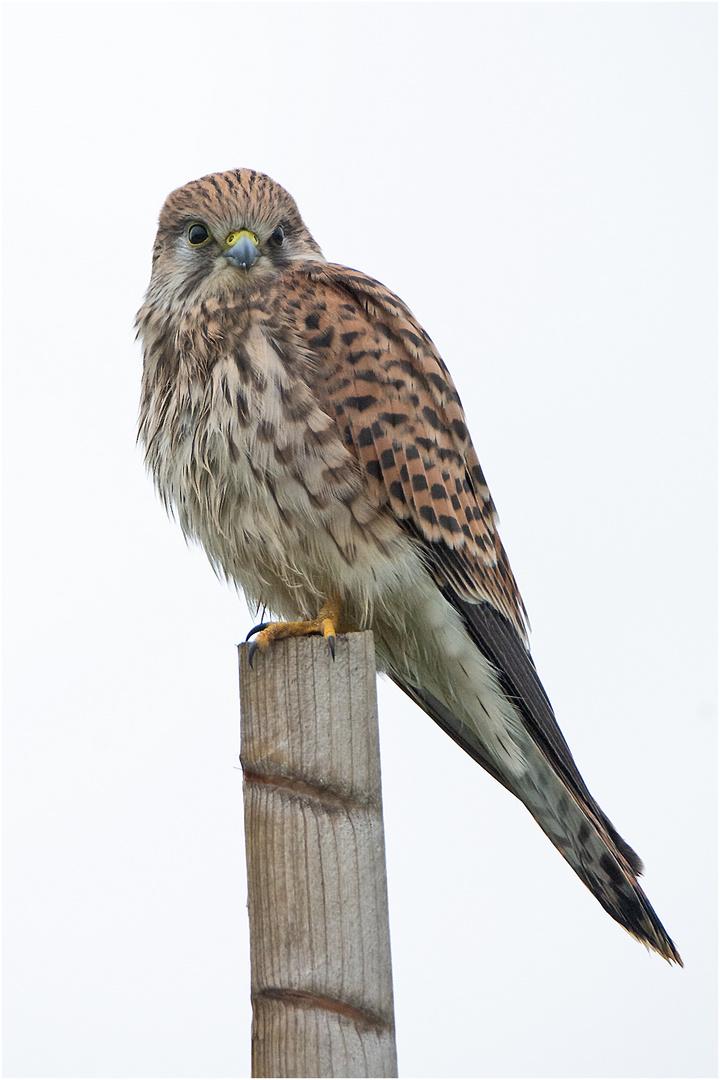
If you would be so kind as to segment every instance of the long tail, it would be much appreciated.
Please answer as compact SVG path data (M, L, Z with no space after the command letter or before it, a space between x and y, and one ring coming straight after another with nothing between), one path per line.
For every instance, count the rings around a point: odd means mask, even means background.
M542 751L528 734L520 745L528 767L515 782L500 772L467 724L462 724L451 711L425 690L410 685L393 675L399 686L484 768L523 802L548 837L603 907L627 932L668 961L683 965L682 959L636 879L642 871L642 863L630 846L622 839L582 784L582 791L576 790L555 772Z
M637 880L643 868L640 859L620 836L596 804L583 801L559 779L534 745L530 744L527 749L528 770L523 778L522 791L515 792L553 843L605 910L634 937L669 961L682 965L682 959Z

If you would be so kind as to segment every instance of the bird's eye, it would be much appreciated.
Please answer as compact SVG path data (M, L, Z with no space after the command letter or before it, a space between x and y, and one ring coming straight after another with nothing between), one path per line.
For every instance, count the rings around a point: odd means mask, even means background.
M280 247L284 242L285 234L282 226L278 225L270 236L270 243L276 247Z
M187 237L189 244L194 247L198 247L203 245L210 239L210 235L206 227L199 223L193 223L188 227Z

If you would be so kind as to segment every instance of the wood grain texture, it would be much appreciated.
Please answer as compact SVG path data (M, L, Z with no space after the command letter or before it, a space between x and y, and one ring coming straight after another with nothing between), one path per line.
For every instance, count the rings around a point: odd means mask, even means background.
M368 632L338 637L335 663L322 638L299 638L276 642L249 667L246 645L240 647L241 749L244 785L253 1014L251 1074L255 1077L397 1077L380 773L373 635Z

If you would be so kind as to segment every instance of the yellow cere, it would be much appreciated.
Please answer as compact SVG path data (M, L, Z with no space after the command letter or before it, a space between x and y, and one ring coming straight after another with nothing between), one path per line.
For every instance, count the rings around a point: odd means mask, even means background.
M227 248L231 247L241 238L245 236L249 237L253 244L257 247L259 243L257 236L248 230L242 230L229 233L224 241Z

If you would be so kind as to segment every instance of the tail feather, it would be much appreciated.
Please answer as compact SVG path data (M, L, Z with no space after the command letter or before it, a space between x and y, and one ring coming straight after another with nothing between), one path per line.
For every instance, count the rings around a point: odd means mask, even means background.
M681 957L636 879L643 866L637 855L621 837L591 797L571 788L553 769L543 752L528 734L520 745L527 768L518 779L504 775L485 751L479 738L442 703L425 689L410 685L395 674L391 674L394 681L486 770L524 804L551 841L602 906L628 933L670 962L684 966Z
M533 744L525 749L528 769L523 778L522 789L514 792L526 806L542 829L602 906L627 932L669 961L683 966L681 957L637 880L638 868L643 865L633 851L619 835L602 812L596 814L596 804L587 805L561 782Z

